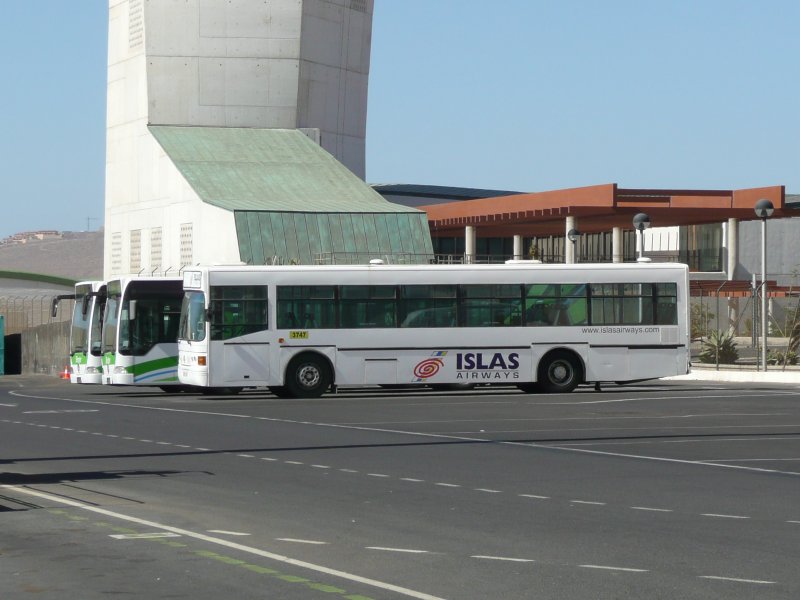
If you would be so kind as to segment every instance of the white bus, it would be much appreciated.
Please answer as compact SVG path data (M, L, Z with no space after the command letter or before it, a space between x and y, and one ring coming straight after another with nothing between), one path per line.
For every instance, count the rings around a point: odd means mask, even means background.
M56 316L60 300L73 298L74 302L70 333L70 383L100 384L102 375L102 363L101 340L103 316L106 297L106 286L104 281L83 281L75 284L75 293L70 295L60 295L53 299L52 316Z
M215 388L266 386L279 396L317 397L333 386L392 385L514 384L524 391L569 392L581 383L634 381L688 373L689 364L688 266L680 264L593 264L563 265L518 263L499 265L411 265L195 267L184 272L184 295L179 334L179 378L182 384Z
M102 344L103 383L113 385L147 385L158 386L167 391L180 391L177 373L178 356L177 339L180 306L183 294L181 278L159 277L132 277L110 280L107 284L107 297L103 327Z

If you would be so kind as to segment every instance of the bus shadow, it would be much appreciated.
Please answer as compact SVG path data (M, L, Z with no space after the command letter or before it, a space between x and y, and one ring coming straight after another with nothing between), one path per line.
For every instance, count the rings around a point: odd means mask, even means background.
M102 481L149 477L167 477L184 474L186 471L165 470L161 471L151 470L124 470L122 471L95 471L31 474L0 472L0 485L17 486L56 484L85 482L90 481ZM26 462L33 459L23 459L18 461L2 461L5 462ZM71 460L78 459L92 458L93 457L72 457ZM34 459L36 460L55 460L53 459Z

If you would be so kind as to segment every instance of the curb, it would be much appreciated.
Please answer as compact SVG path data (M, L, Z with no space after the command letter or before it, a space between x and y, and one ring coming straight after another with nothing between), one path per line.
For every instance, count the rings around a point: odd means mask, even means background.
M800 371L772 371L734 370L692 369L689 374L662 378L663 380L686 381L707 381L730 382L765 383L800 384Z

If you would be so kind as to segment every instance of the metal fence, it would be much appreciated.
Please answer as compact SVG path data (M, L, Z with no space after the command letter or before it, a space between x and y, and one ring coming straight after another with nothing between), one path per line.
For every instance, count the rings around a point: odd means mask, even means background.
M690 303L691 334L694 354L699 357L704 348L727 336L735 348L734 354L737 358L733 364L758 366L764 337L761 327L761 286L760 281L752 283L746 290L727 294L723 289L724 282L720 282L718 290L708 290L691 298ZM800 332L800 281L795 274L768 274L769 283L767 290L767 336L768 362L782 369L795 364L796 358L792 356L792 348L797 345L797 337ZM716 364L728 362L717 358ZM783 285L775 286L774 281L779 281Z

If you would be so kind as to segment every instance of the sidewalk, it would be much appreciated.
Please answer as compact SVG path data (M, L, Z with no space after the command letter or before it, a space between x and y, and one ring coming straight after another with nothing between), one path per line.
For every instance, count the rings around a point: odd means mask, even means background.
M796 366L787 367L785 371L782 366L768 366L768 371L757 371L754 366L719 365L719 369L714 365L692 363L691 373L686 375L662 378L666 380L734 382L761 383L777 383L800 384L800 367Z

